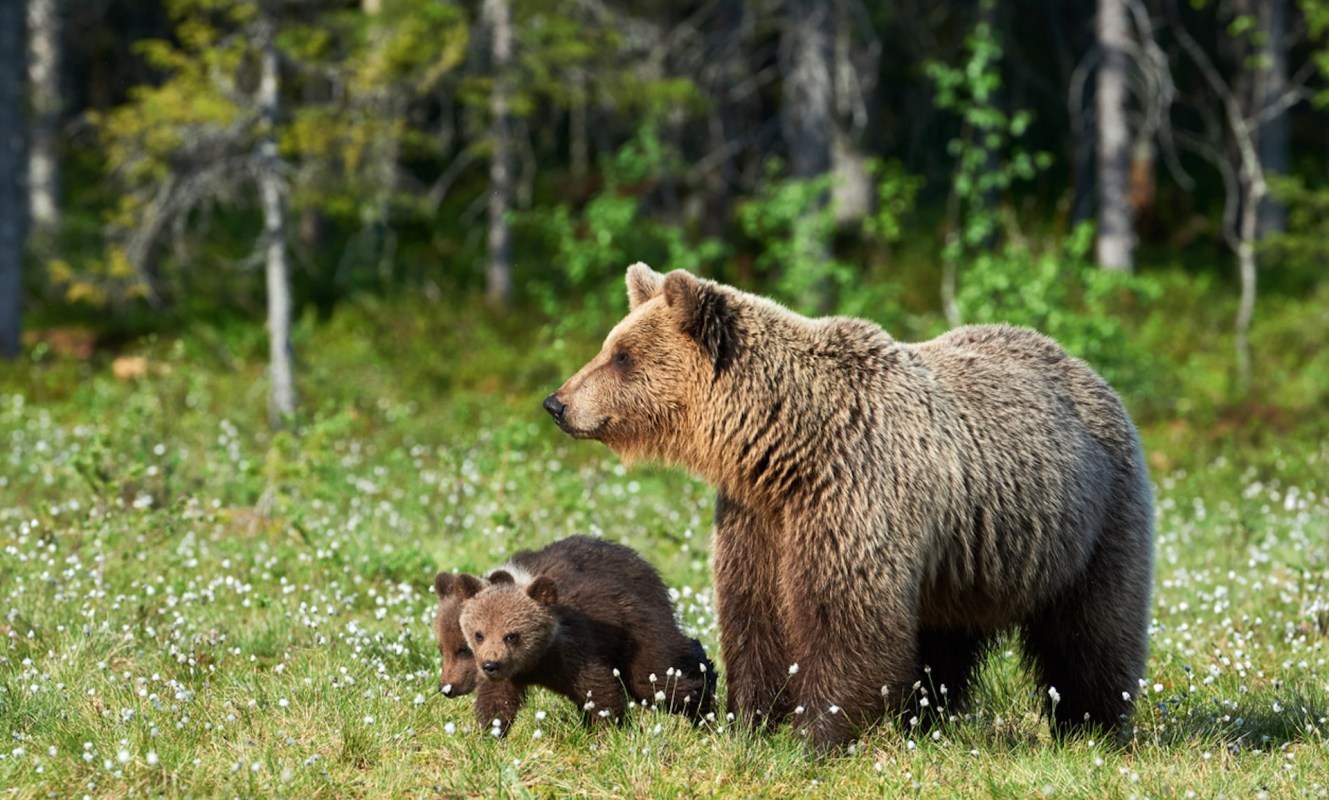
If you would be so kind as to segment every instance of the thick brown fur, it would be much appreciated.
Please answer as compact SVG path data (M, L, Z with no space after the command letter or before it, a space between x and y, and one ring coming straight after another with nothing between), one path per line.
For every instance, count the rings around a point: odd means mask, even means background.
M802 705L797 722L821 751L847 742L865 726L900 708L917 680L961 704L980 656L998 632L1017 627L1042 688L1055 687L1060 700L1047 708L1058 732L1118 724L1128 716L1146 658L1153 548L1151 491L1138 434L1115 392L1086 365L1037 332L1005 326L970 326L915 345L898 342L873 323L847 317L808 319L760 297L678 271L661 276L640 263L628 269L629 315L610 332L600 353L544 402L562 429L574 437L601 440L627 460L654 459L684 466L718 486L713 565L723 655L728 673L728 709L746 721L779 719Z
M667 589L656 571L629 547L576 536L571 544L513 558L529 573L521 584L503 568L490 574L489 586L462 604L459 623L478 669L476 717L484 727L496 720L504 733L520 710L529 686L544 686L567 697L584 710L586 721L620 720L630 698L700 720L714 711L717 675L702 646L679 630Z
M512 575L517 584L523 586L542 574L561 580L588 573L617 582L637 592L639 602L672 614L672 604L667 590L654 568L632 549L621 544L585 536L571 536L537 550L520 551L498 568ZM467 695L474 690L478 674L473 655L459 625L462 603L489 585L488 575L482 578L471 575L440 572L435 578L434 589L439 599L434 621L434 631L442 662L440 693L452 698Z

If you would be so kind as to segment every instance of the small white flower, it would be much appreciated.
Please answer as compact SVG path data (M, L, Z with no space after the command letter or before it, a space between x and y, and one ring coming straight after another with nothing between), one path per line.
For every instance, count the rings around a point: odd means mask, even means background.
M375 717L371 715L366 715L363 720L365 725L372 725L375 721Z
M444 729L445 734L450 735L454 735L456 731L456 726L453 722L449 722L445 724Z
M540 739L543 735L542 730L537 728L532 734L532 739Z
M278 702L279 707L286 708L290 706L289 700L285 698L281 698Z
M1131 700L1131 696L1129 692L1123 691L1122 694L1122 699L1128 702Z
M612 673L615 678L619 678L621 675L620 670L617 668L613 668Z
M446 695L450 695L453 688L452 684L448 683L441 686L441 692Z
M159 762L158 754L154 751L149 751L146 755L146 762L148 766L156 766Z
M547 713L542 710L536 712L534 716L537 721L542 721L547 718Z
M829 708L829 713L833 714L838 714L841 709L838 705L833 704Z
M426 700L423 694L417 693L413 700L414 705L420 706L424 704Z
M596 705L593 700L589 700L583 705L584 710L590 711L594 709Z
M651 683L653 683L657 682L657 677L655 673L651 673L648 678Z
M799 664L795 663L788 666L788 674L791 675L797 674L799 670Z
M1055 687L1048 687L1048 694L1054 704L1058 703L1060 701L1061 697L1059 693Z
M666 699L666 695L664 691L658 690L655 694L655 701L661 702Z
M497 726L491 728L490 732L493 737L498 738L503 735L503 731L501 727Z
M795 715L800 715L804 713L805 709L803 705L798 705L794 710Z
M125 764L129 762L131 758L130 753L124 749L120 749L117 755L117 759L121 764Z

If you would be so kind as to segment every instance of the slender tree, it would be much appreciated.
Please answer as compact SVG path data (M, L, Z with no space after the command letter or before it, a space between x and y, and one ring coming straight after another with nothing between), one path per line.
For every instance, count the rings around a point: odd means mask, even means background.
M29 100L32 118L29 163L29 207L34 232L45 236L53 233L59 226L59 163L58 154L61 101L60 80L61 30L58 0L27 0Z
M1131 270L1133 265L1134 232L1130 209L1131 142L1127 114L1129 51L1130 47L1127 0L1098 0L1095 22L1096 37L1101 54L1096 80L1098 193L1099 198L1096 252L1099 266L1113 270Z
M510 0L484 0L485 15L490 27L493 78L490 99L490 143L491 151L489 175L487 256L486 265L486 296L491 308L504 311L511 302L512 290L511 261L511 234L508 213L512 203L511 141L509 111L509 74L512 64L512 35Z
M277 139L280 105L280 60L275 41L275 28L271 9L264 4L261 8L259 28L260 46L260 74L257 101L261 120L258 141L257 175L264 221L264 239L270 355L269 374L270 381L269 418L273 427L280 427L297 409L290 338L292 305L290 291L286 239L285 181L282 176L283 163L278 153Z
M26 168L26 118L23 112L24 96L24 51L25 25L23 4L16 2L2 2L0 6L0 358L13 358L19 354L21 342L22 263L27 227L27 215L24 179Z
M1258 5L1258 17L1263 34L1258 72L1255 79L1252 106L1268 116L1261 128L1258 145L1259 157L1265 171L1272 177L1287 174L1290 164L1290 123L1288 110L1279 104L1288 89L1287 35L1290 0L1266 0ZM1285 205L1274 197L1266 197L1260 208L1259 217L1259 235L1261 239L1284 231L1287 225Z

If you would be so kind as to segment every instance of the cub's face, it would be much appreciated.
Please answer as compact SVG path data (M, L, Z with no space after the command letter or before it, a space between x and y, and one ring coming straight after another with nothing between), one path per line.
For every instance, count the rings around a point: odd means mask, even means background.
M676 438L684 431L688 410L705 392L715 366L691 325L691 290L701 290L700 284L688 274L677 272L665 277L638 263L628 270L630 313L609 333L599 353L545 400L544 406L562 430L575 438L600 440L625 459L675 456Z
M449 573L440 573L435 577L434 589L440 600L434 620L434 631L442 662L442 668L439 685L440 692L449 697L463 696L473 691L477 681L477 669L474 657L460 627L460 616L463 603L484 589L487 584L484 580L471 575L453 575Z
M551 644L557 627L557 620L551 609L557 598L553 581L546 577L537 578L523 590L496 573L492 585L466 602L461 611L460 626L474 657L478 675L491 680L505 680L532 670Z

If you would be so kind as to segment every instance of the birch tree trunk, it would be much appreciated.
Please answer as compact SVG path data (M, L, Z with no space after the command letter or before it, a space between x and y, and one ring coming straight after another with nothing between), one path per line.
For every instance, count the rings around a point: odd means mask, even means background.
M280 159L277 148L277 125L279 110L279 56L275 45L273 23L270 18L263 23L262 45L258 99L264 130L260 143L260 168L259 185L263 210L270 360L269 421L274 428L280 428L294 412L297 404L294 382L290 336L292 308L289 283L289 271L285 241L285 213Z
M1095 27L1096 36L1102 55L1097 75L1096 94L1098 189L1099 193L1098 226L1096 249L1098 264L1105 269L1130 271L1133 266L1134 231L1129 206L1130 139L1126 114L1129 35L1128 31L1127 0L1098 0Z
M24 178L26 170L24 102L24 9L21 3L11 0L0 3L0 358L14 358L19 354L21 342L22 263L27 224L27 199L25 195Z
M486 298L492 308L503 312L509 306L512 294L511 259L511 235L507 215L512 202L511 135L510 131L508 74L511 64L512 37L509 0L485 0L484 8L491 30L493 84L491 94L491 148L486 274Z
M50 235L57 229L59 224L59 191L58 132L61 102L59 80L60 58L60 21L57 0L27 0L28 60L29 97L31 118L31 134L29 158L29 214L35 232Z

